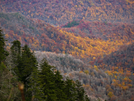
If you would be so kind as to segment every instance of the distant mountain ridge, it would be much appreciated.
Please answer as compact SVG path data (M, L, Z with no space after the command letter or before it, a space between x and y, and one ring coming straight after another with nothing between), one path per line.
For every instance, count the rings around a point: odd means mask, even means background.
M56 25L61 25L66 23L70 21L75 19L82 20L94 21L113 22L119 22L134 23L134 10L133 5L134 7L134 1L132 0L31 0L1 0L0 3L1 4L0 9L1 12L19 12L23 14L28 17L41 19L51 24Z

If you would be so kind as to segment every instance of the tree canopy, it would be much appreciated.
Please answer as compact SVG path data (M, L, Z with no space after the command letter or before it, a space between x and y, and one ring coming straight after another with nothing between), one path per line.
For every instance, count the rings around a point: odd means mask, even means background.
M38 63L33 53L27 45L25 45L22 47L20 42L17 40L13 41L12 44L12 45L9 51L10 55L11 56L7 57L11 59L8 59L13 61L9 61L3 62L5 61L7 52L4 47L5 45L5 41L3 37L2 31L0 29L0 49L1 47L0 54L1 55L0 62L1 62L0 67L0 81L4 82L1 84L0 85L0 91L5 93L3 97L3 93L0 93L0 100L8 100L8 101L12 98L15 101L19 100L21 99L21 95L19 94L22 94L22 99L25 99L27 101L53 101L87 101L87 98L89 100L86 95L84 89L80 83L81 82L76 81L76 82L70 79L66 78L66 80L64 80L59 71L56 70L56 68L48 64L48 62L44 59L41 64L38 65ZM24 89L20 87L24 84ZM6 74L8 74L9 75L5 77ZM14 64L12 65L8 66L10 65L8 64ZM37 68L40 67L40 69ZM19 91L20 89L21 93ZM6 92L7 94L7 95L5 94ZM7 63L10 62L12 63ZM18 88L19 85L19 90Z

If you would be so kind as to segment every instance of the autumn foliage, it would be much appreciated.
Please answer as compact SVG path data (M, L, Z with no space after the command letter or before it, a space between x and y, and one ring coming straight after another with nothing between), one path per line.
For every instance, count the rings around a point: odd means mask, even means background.
M115 21L122 22L127 22L131 23L134 21L133 16L133 11L134 1L132 0L61 0L63 1L59 0L26 0L28 1L20 0L1 0L0 2L1 6L0 7L0 11L5 12L19 12L27 16L28 17L34 18L38 18L50 23L54 23L52 24L57 25L68 23L66 22L76 19L81 19L91 21L98 21L117 22Z
M9 50L11 45L11 42L15 40L19 40L22 44L23 47L26 43L30 48L31 50L38 51L44 51L45 58L49 60L49 63L55 65L60 71L64 76L69 76L70 78L75 80L78 79L82 82L88 94L93 96L104 98L108 97L107 99L111 101L115 101L117 99L120 101L126 100L131 98L132 100L134 99L132 95L134 86L134 50L134 11L133 13L134 1L132 0L61 0L26 0L0 0L0 27L2 27L5 34L5 39L9 41L6 42L6 49ZM73 61L73 56L78 59L82 59L80 61L78 60ZM54 54L59 54L57 59ZM48 52L54 52L53 54ZM60 63L58 64L58 60ZM19 13L12 13L17 12Z

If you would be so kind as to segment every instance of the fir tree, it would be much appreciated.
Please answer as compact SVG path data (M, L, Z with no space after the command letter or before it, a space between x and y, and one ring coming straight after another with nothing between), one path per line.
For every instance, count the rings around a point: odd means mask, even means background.
M63 80L62 76L61 76L59 71L56 71L55 74L55 86L57 87L55 87L57 99L57 101L64 101L62 100L67 101L69 101L66 94L65 95L64 89L66 88L65 85L64 81Z
M39 76L40 78L41 83L43 88L42 89L45 96L44 97L45 100L48 101L57 101L56 93L55 88L55 79L54 74L52 70L53 70L52 66L51 66L45 61L40 65L42 70L41 71Z
M5 41L4 36L1 29L0 30L0 63L5 60L7 55L8 55L8 53L5 49L4 46L5 48Z
M19 58L21 57L21 43L17 40L16 40L11 43L13 44L10 49L11 51L11 58L10 56L11 60L10 58L11 63L11 67L14 68L17 66Z
M31 100L32 96L32 94L29 90L28 92L28 88L30 87L30 81L29 79L33 71L33 70L37 69L37 62L35 57L31 51L30 50L28 46L26 44L25 46L21 48L21 45L19 41L17 40L11 43L13 43L13 44L11 48L12 58L13 61L11 61L15 64L15 68L14 66L13 70L15 73L15 75L17 75L19 82L20 80L23 84L24 82L24 92L26 99L27 100Z
M76 93L75 84L72 80L71 81L68 77L65 82L65 90L64 88L65 94L66 94L69 101L76 101L76 96L77 98Z
M78 80L75 82L76 86L77 96L77 101L84 101L84 97L85 93L84 89L79 81Z

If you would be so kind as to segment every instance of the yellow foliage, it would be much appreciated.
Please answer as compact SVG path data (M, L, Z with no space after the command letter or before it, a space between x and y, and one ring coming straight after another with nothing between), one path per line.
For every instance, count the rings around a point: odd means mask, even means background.
M95 64L94 67L97 72L98 70L98 68Z
M106 40L108 41L96 39L90 39L92 38L78 36L76 37L74 33L66 32L64 29L64 31L60 29L59 31L63 34L65 35L67 41L68 40L70 41L68 42L72 45L75 52L79 52L79 54L75 53L77 54L74 54L70 49L70 53L73 53L72 55L76 55L81 57L88 58L90 56L94 57L93 58L93 59L97 59L95 58L99 56L102 57L103 57L104 53L107 55L111 53L112 52L116 51L117 47L124 44L125 43L127 42L123 39L119 41L118 39L112 42L110 41L112 40ZM119 67L115 68L118 69L118 68Z
M122 82L123 87L125 84L125 82Z
M127 90L128 88L128 86L122 86L123 91L124 90Z
M129 87L132 87L132 84L128 84Z
M93 57L93 59L96 59L96 57Z
M127 81L129 79L126 77L122 80Z
M114 76L116 80L117 78L116 74L115 76Z
M121 88L123 86L120 84L117 85Z
M89 74L89 71L87 70L83 71L87 74Z
M115 78L114 80L113 78L113 82L116 82Z
M113 92L109 92L108 95L110 98L113 96Z
M109 70L105 71L109 76L113 76L114 75L110 72L112 71L107 71Z

